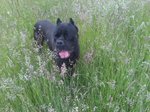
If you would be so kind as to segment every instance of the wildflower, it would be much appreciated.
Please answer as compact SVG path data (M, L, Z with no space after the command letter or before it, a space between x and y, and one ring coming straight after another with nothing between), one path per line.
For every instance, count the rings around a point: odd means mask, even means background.
M86 110L89 109L89 106L84 104L81 104L82 110L81 108L82 112L84 111L88 111Z
M92 49L89 53L88 51L84 56L84 60L87 62L85 63L91 63L94 57L94 51Z
M21 31L20 34L22 38L20 39L22 39L22 43L25 44L26 43L26 39L27 35L26 31Z
M72 111L70 112L79 112L79 107L73 107Z
M116 83L116 81L114 80L111 81L106 83L109 85L111 89L115 89Z
M126 100L127 104L131 106L133 106L135 101L132 99L127 97Z
M67 71L67 69L65 63L63 63L61 67L61 76L63 76L64 77Z
M98 107L96 106L94 106L93 111L93 112L97 112L96 111Z
M119 112L120 108L118 105L114 108L114 112Z

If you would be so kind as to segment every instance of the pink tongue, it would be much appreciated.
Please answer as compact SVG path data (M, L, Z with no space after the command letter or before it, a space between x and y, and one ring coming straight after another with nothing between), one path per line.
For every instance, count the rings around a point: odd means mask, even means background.
M69 57L70 55L71 54L67 51L63 51L59 52L59 54L60 58L64 59Z

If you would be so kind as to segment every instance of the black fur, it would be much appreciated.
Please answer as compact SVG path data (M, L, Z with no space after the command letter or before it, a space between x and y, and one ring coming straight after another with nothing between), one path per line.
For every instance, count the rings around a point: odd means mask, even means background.
M37 22L34 26L34 38L37 42L38 46L41 47L43 46L43 42L46 41L48 45L50 50L55 54L55 61L57 65L60 69L61 70L62 65L65 64L66 68L72 70L68 73L71 74L73 73L73 69L77 59L79 58L79 50L78 33L78 29L74 22L72 18L71 17L68 23L64 23L58 18L56 22L56 25L51 23L50 21L46 20L42 20ZM63 58L58 54L62 51L67 51L69 57L65 58Z

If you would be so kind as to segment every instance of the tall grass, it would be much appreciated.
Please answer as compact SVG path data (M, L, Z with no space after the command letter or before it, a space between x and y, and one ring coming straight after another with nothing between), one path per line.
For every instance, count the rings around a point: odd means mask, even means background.
M1 0L0 9L0 28L1 26L0 35L0 112L80 112L150 112L150 32L150 2L147 0L106 0L81 0L83 1L75 0L42 0L44 1L38 0L35 1L31 0ZM49 19L54 23L58 17L65 21L72 17L79 28L80 42L80 51L81 49L80 59L77 64L74 76L70 80L67 78L63 80L57 70L57 68L51 57L51 54L47 46L45 45L41 53L39 53L33 43L33 26L35 22L41 19Z

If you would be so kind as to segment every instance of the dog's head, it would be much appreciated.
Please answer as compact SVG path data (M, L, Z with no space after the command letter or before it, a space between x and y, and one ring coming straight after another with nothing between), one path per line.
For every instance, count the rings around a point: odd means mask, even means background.
M78 49L79 49L78 46L79 48L78 43L78 29L74 22L72 18L71 17L68 23L62 23L62 22L58 17L56 24L56 29L54 33L54 41L55 45L53 46L55 46L55 50L57 54L61 59L65 59L70 58L73 54L74 53L79 52Z

